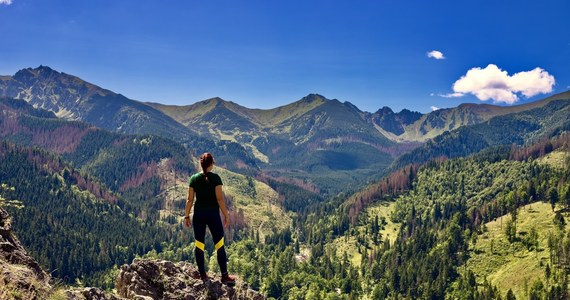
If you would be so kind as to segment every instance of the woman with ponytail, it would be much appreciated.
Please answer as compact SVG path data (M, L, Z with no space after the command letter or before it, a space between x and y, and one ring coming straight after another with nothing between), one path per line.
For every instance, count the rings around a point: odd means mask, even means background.
M216 250L218 263L222 274L222 283L229 285L235 284L235 280L229 274L227 268L227 257L224 245L224 227L227 228L229 224L228 212L224 201L222 187L222 181L219 175L211 172L215 163L213 157L210 153L205 153L200 156L200 164L203 171L190 176L189 185L188 196L185 209L185 226L189 228L192 223L196 242L195 255L201 279L205 281L209 279L205 269L205 260L204 256L206 227L208 227L212 235ZM193 219L190 219L190 213L194 207ZM223 226L220 216L220 210L223 216ZM194 205L194 196L196 196L196 200Z

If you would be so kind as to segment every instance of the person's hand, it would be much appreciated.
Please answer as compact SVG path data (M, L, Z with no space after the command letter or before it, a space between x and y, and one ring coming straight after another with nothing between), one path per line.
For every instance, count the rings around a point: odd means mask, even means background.
M189 228L191 224L191 219L188 217L187 219L185 216L184 223L187 228Z
M226 228L226 230L229 226L229 217L226 213L226 215L224 215L224 228Z

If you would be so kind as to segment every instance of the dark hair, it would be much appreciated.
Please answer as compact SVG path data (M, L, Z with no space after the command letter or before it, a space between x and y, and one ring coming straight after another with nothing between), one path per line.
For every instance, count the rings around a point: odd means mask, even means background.
M205 153L200 156L200 164L204 174L206 182L209 182L206 169L207 170L213 163L214 165L214 159L211 153Z

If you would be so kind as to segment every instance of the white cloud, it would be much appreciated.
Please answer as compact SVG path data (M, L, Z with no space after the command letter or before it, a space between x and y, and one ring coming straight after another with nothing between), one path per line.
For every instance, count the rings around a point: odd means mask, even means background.
M11 5L13 1L11 0L0 0L0 4Z
M435 106L430 106L430 108L433 112L434 111L441 109Z
M455 93L443 94L439 94L439 96L446 98L455 98L462 97L466 94L462 93L456 92Z
M446 59L445 58L442 52L435 50L434 50L427 53L427 57L432 58L434 58L438 60L442 59Z
M496 102L502 102L510 104L516 103L519 99L517 94L521 94L528 98L541 93L547 93L551 92L555 83L554 77L544 70L540 68L536 68L530 71L525 71L513 74L512 76L508 75L507 71L503 71L493 64L490 64L484 69L478 67L468 70L467 73L453 84L454 93L443 96L456 97L469 93L475 95L479 100L486 101L491 99Z

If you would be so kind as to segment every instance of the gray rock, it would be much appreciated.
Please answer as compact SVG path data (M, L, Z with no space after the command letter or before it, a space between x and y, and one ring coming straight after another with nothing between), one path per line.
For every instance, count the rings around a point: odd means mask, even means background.
M1 269L0 278L1 279L0 286L4 286L7 290L11 290L25 299L42 299L48 293L51 288L49 284L50 277L40 266L26 251L20 242L12 232L11 219L6 211L0 207L0 265ZM0 293L0 296L4 296L4 293Z
M98 288L84 288L82 289L73 289L65 291L65 295L67 300L119 300L123 299L114 295L107 293L102 290Z
M203 281L194 277L199 272L194 266L186 262L181 262L175 263L168 261L144 259L137 259L130 265L122 265L116 286L118 294L122 297L129 299L185 299L189 300L222 299L243 299L262 300L266 299L264 296L248 288L246 284L238 280L235 287L230 287L222 284L219 277L214 277L207 281Z

